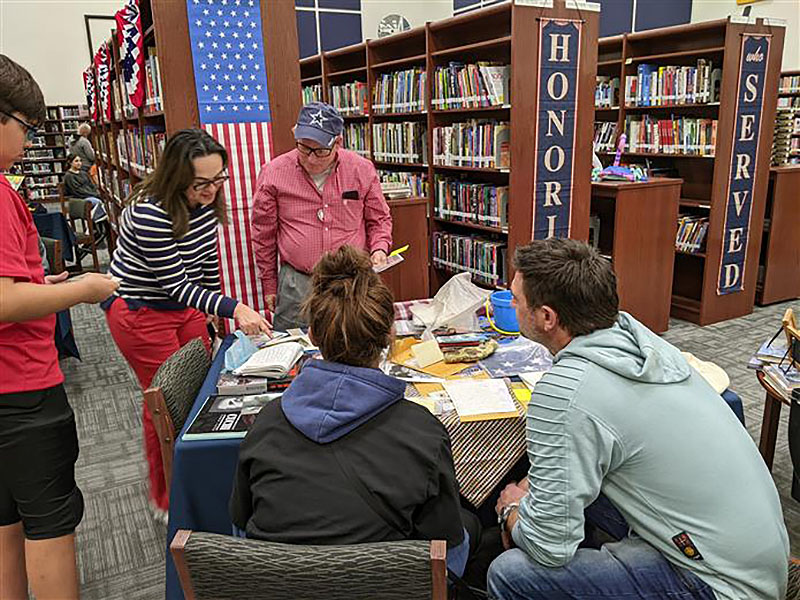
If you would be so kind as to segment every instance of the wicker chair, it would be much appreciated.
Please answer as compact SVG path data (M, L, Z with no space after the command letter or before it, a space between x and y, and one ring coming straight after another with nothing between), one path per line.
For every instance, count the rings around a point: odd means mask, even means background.
M190 341L171 356L160 366L152 381L150 388L145 391L144 398L150 412L160 443L166 487L170 489L175 438L184 425L196 397L210 368L210 356L202 341L197 338Z
M238 600L244 598L251 600L419 600L424 599L447 600L446 541L408 541L329 546L309 546L282 544L179 529L170 546L186 600Z
M786 595L785 596L785 600L800 600L800 559L792 559L789 564L788 582Z

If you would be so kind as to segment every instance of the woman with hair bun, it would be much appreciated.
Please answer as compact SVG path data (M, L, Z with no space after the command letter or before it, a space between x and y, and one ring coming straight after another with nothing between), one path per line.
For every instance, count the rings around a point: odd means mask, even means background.
M464 528L448 433L439 420L423 407L404 399L405 383L382 372L379 368L382 353L392 343L394 314L392 293L373 270L369 255L348 245L323 256L312 273L311 290L303 307L311 339L321 350L323 360L309 361L280 399L264 407L241 445L230 510L233 523L250 538L297 544L348 544L409 539L447 540L449 568L462 575L469 551L469 535ZM365 487L391 519L380 516L362 496Z

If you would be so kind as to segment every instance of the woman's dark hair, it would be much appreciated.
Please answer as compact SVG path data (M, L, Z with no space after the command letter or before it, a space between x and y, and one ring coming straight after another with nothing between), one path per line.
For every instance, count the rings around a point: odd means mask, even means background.
M73 153L69 153L66 158L66 162L65 162L67 171L68 170L70 170L73 162L75 158L79 158L77 154Z
M169 138L154 172L133 189L128 201L135 202L151 198L158 201L171 218L173 235L177 238L183 237L189 230L189 210L185 192L194 183L195 175L192 161L197 158L218 153L222 159L223 169L228 166L228 154L224 147L205 131L198 129L185 129L177 132ZM218 221L223 225L227 223L225 202L220 188L212 205Z
M0 112L10 114L17 112L21 113L32 125L39 125L46 119L46 107L42 92L39 86L27 70L3 54L0 54L0 103ZM4 114L0 114L0 122L5 123L9 118Z
M521 273L525 298L530 309L536 309L546 304L557 313L560 324L574 337L589 334L596 330L612 327L618 317L619 303L616 284L616 277L610 262L595 249L584 242L561 238L552 238L544 240L536 240L515 250L514 269Z
M391 344L393 337L394 310L392 293L377 274L373 271L370 259L366 253L351 246L343 246L336 251L324 254L312 272L311 291L303 305L303 314L308 323L312 340L320 349L325 360L361 367L373 367L378 360L383 350Z

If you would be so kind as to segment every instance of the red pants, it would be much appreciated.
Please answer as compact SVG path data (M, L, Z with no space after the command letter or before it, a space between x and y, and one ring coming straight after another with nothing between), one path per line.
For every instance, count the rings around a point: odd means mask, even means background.
M156 372L163 362L181 347L195 338L201 338L206 347L210 349L210 340L206 326L206 316L201 312L192 308L174 311L145 308L130 310L124 300L117 298L105 313L114 342L136 375L143 391L148 388ZM159 509L168 510L169 494L165 481L159 440L147 406L143 402L143 421L145 454L149 465L150 498Z

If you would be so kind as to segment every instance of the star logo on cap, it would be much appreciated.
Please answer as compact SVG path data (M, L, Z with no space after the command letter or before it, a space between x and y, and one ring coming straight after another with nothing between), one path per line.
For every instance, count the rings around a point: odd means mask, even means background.
M323 112L321 109L315 114L311 114L311 119L309 125L313 126L324 127L324 119Z

